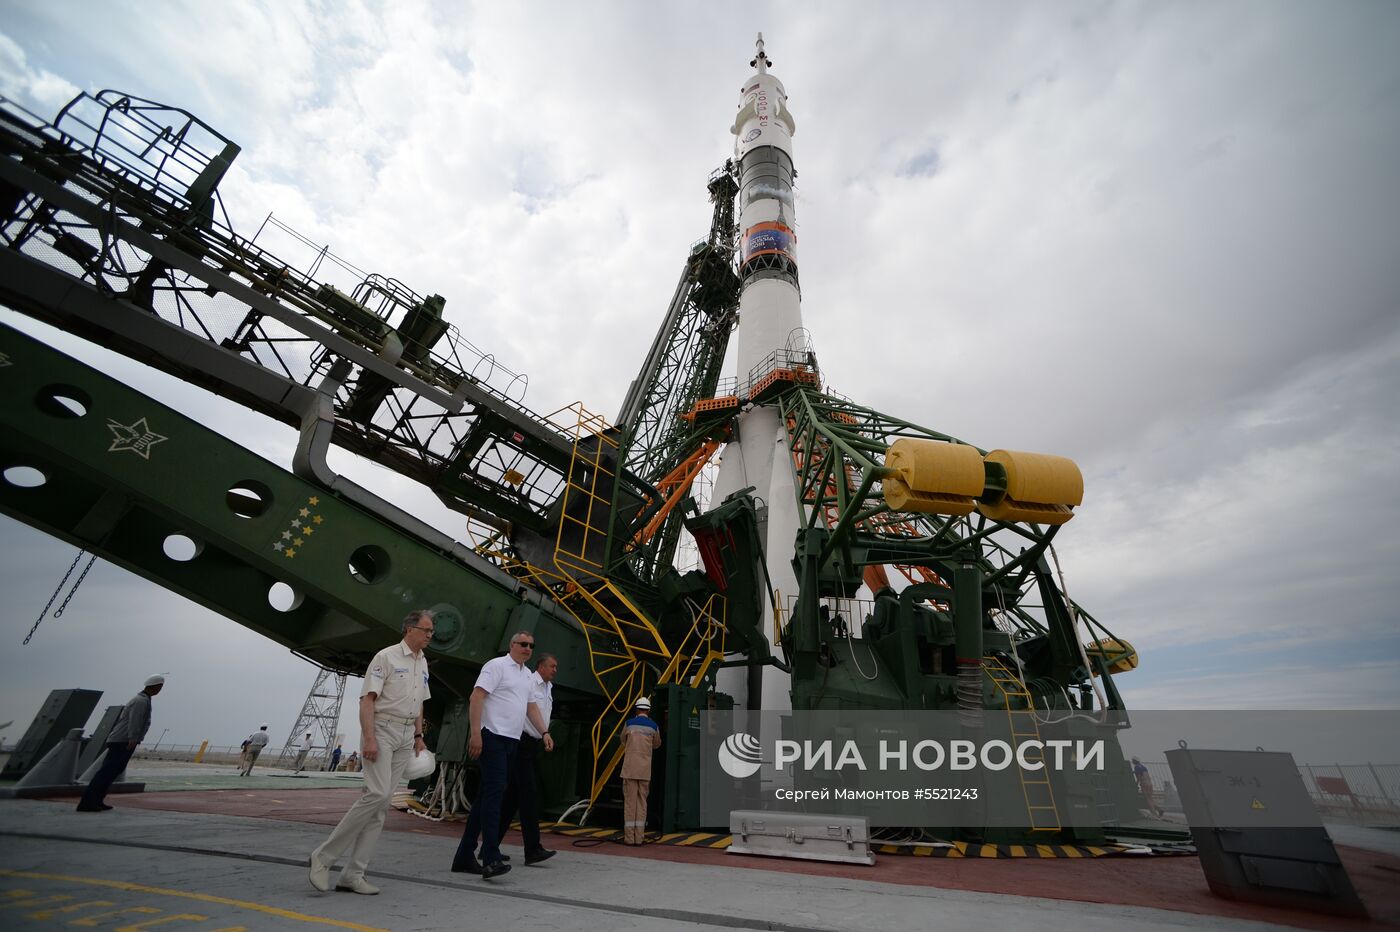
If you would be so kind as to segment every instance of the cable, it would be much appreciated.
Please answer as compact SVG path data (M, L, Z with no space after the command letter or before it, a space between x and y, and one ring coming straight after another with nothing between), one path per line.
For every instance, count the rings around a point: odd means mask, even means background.
M1078 633L1079 621L1079 615L1077 605L1068 592L1063 573L1053 543L1049 549L1059 579L1061 590L1069 606L1072 626L1073 637L1080 656L1086 670L1090 671L1090 685L1099 703L1099 710L1098 721L1103 722L1107 720L1108 705L1105 697L1092 673L1093 668L1090 664L1086 651Z
M859 674L867 681L874 681L878 676L878 661L873 647L866 646L870 653L874 671L871 675L866 674L860 664L856 653L853 636L851 632L853 625L853 615L851 620L845 622L845 635L853 662ZM849 606L847 611L850 615Z

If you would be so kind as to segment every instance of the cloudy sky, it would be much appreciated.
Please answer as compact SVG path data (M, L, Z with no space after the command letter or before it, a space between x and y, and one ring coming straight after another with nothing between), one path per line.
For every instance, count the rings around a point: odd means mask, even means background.
M1400 56L1400 7L1386 2L947 4L575 4L11 3L0 3L0 92L49 117L76 91L115 88L191 110L244 148L221 192L237 229L250 235L269 212L358 265L446 297L448 316L468 338L531 379L527 404L544 413L576 400L612 416L662 316L688 248L708 227L705 180L731 150L730 122L760 28L795 115L804 317L831 385L859 402L983 446L1056 452L1078 460L1086 476L1086 503L1057 540L1071 595L1141 651L1142 667L1118 682L1133 708L1400 708L1400 490ZM18 646L75 554L72 548L0 517L6 667L0 709L13 741L51 687L87 686L123 701L151 670L172 672L155 718L167 741L233 743L265 719L283 740L314 677L311 666L232 623L100 562L65 613ZM0 318L92 359L277 462L288 465L293 437L254 416L0 310ZM359 479L408 502L425 498L373 469L346 466Z

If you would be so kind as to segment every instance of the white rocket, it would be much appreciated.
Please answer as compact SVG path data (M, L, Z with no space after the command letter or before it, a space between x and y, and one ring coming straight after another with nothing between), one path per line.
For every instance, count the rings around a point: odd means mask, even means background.
M740 172L739 194L741 289L737 347L737 373L741 397L766 374L795 360L809 361L807 335L802 325L800 292L797 278L792 142L795 126L782 82L772 74L760 33L752 66L757 70L742 86L738 112L731 130L735 135L735 160ZM749 406L737 417L735 435L724 449L712 499L716 504L735 491L752 485L766 510L760 509L760 529L769 577L784 609L797 593L797 581L791 564L799 521L792 462L785 429L775 406ZM736 709L790 710L790 677L773 667L764 667L760 685L741 668L721 670L718 688L734 697ZM766 605L763 626L768 639L773 640L772 605ZM750 687L759 687L759 696L750 695Z

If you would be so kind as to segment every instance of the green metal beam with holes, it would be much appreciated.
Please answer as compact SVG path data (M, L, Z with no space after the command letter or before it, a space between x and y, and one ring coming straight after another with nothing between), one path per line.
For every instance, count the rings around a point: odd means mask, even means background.
M532 629L541 647L561 657L558 686L564 699L592 700L599 691L589 672L586 643L576 624L503 573L493 575L465 564L264 459L201 424L11 327L0 327L0 511L174 591L331 668L359 674L373 654L398 636L400 621L409 609L427 607L439 612L430 651L435 679L448 690L440 698L468 694L481 664L498 654L514 630ZM167 555L167 540L173 536L193 540L197 554L184 560ZM294 604L274 607L268 596L277 582L291 588Z

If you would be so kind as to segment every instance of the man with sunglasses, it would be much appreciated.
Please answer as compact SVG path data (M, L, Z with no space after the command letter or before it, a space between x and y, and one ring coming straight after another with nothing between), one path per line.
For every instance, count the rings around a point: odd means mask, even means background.
M510 770L525 728L529 699L534 686L534 675L527 665L534 647L534 634L522 630L511 637L508 654L489 661L483 666L470 697L468 756L478 762L481 776L479 789L451 867L452 872L479 874L486 880L510 871L499 850L499 827L504 793ZM481 862L473 856L479 839L481 843Z
M427 660L423 653L434 633L434 615L422 609L411 613L403 620L403 640L379 652L369 664L362 689L359 712L364 781L364 793L348 811L326 841L311 853L309 879L313 888L326 893L330 888L329 871L339 857L349 851L349 862L339 876L336 889L369 896L380 891L363 877L382 829L395 787L400 783L411 758L424 751L422 705L430 697Z
M543 847L540 836L537 776L537 760L541 746L545 752L553 751L554 743L549 731L553 705L553 681L558 670L558 659L548 653L536 652L536 666L525 726L517 751L514 768L509 775L501 816L500 835L504 837L518 809L526 866L536 865L554 856L554 851Z

